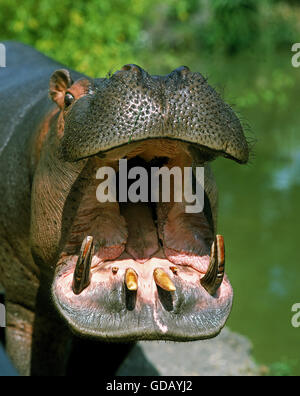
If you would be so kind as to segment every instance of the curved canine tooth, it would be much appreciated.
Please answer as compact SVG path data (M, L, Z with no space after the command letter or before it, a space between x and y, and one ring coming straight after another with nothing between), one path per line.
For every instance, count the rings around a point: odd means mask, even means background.
M91 263L94 251L93 242L93 236L87 236L84 240L81 247L80 253L78 258L73 276L72 291L73 289L74 294L79 294L89 285L90 281L90 271Z
M220 235L216 235L215 241L212 245L210 261L209 267L206 274L200 281L203 287L207 290L209 294L214 295L217 291L221 285L224 277L225 269L225 251L224 238Z
M138 288L138 276L134 270L130 268L129 267L126 271L125 278L125 282L128 289L128 290L132 291L136 291Z
M156 268L153 273L155 283L163 289L167 291L175 291L176 289L175 285L173 283L166 272L159 268Z

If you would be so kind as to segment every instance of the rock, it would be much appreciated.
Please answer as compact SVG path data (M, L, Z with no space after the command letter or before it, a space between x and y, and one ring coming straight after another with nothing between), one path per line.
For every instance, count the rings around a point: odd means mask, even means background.
M251 356L252 345L248 339L225 328L220 335L213 339L208 340L183 343L161 342L152 341L146 342L139 342L133 349L126 360L119 369L117 373L118 376L201 376L251 376L260 375L259 369Z

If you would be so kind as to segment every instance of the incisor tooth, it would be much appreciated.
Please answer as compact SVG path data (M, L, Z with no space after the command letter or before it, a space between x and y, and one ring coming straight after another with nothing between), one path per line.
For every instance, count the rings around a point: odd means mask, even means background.
M130 268L129 267L126 271L125 278L125 282L128 289L128 290L132 291L136 291L138 288L138 276L134 270Z
M161 287L163 289L167 291L174 291L177 289L176 288L172 281L169 277L169 275L160 268L156 268L153 273L154 279L157 285Z

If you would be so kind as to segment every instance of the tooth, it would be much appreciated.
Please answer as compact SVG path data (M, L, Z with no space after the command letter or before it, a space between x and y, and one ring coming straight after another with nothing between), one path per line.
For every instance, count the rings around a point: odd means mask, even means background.
M171 266L170 269L176 276L178 273L178 268L174 266Z
M207 290L209 294L214 295L217 291L221 285L223 280L225 269L225 249L223 236L217 234L215 240L212 245L210 261L209 267L206 274L200 281L203 287Z
M154 279L157 285L161 287L163 289L167 291L175 291L176 289L176 288L166 272L159 268L156 268L153 273Z
M126 271L125 278L125 282L128 289L128 290L132 291L136 291L138 288L138 277L136 273L133 269L129 268Z
M79 294L89 285L90 281L90 271L91 263L94 251L93 242L93 236L87 236L84 240L82 244L80 252L76 265L73 277L72 289L75 294Z

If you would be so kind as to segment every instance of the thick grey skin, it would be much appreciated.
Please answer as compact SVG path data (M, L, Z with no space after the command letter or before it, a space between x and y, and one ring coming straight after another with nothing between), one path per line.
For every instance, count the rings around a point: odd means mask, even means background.
M49 295L41 296L46 301L41 314L35 317L34 313L39 309L36 303L36 297L39 287L40 269L32 256L30 244L30 225L31 191L33 175L32 151L34 136L40 124L45 116L54 106L48 97L49 76L61 65L44 56L33 49L22 44L9 42L5 43L7 52L7 68L0 68L0 167L1 171L0 184L2 195L0 210L0 282L5 287L6 295L7 324L6 331L6 349L20 373L25 374L44 371L40 364L43 359L36 358L38 362L36 366L31 356L31 347L39 353L39 348L38 344L42 342L42 336L37 337L33 345L31 339L34 320L44 322L44 337L57 331L61 332L62 337L58 343L64 343L70 337L64 326L60 328L60 321L56 318L52 320L52 315L56 316L48 306ZM64 351L61 356L52 363L54 372L61 372L65 362ZM59 349L55 337L50 337L50 342L48 350ZM51 373L51 360L46 372ZM79 73L75 73L76 77L80 77ZM41 355L46 352L41 349ZM62 336L67 332L67 337Z
M47 169L48 158L43 154L40 162L46 166L37 170L33 153L37 130L49 112L55 107L48 97L49 76L62 66L28 47L18 43L6 43L7 51L7 69L0 69L0 162L1 176L0 185L3 196L0 208L0 282L5 286L8 317L7 321L6 340L8 352L21 374L65 374L67 354L70 344L70 334L68 329L54 310L50 298L50 289L53 278L53 269L57 259L58 250L61 240L61 225L58 221L50 230L48 221L43 222L42 210L47 210L46 197L42 196L36 181L32 191L33 179L38 180L43 178L43 169ZM99 128L111 124L112 107L105 107L105 99L101 104L101 91L106 91L107 97L113 97L119 78L123 84L132 83L142 77L150 91L150 95L146 91L141 94L151 102L163 82L167 88L164 92L172 94L171 84L184 77L185 72L174 72L173 78L153 78L138 69L134 69L135 74L115 75L110 86L105 79L95 80L92 90L96 91L96 95L101 106L103 116L92 123L91 109L95 112L96 101L89 95L76 103L68 116L69 122L62 142L62 163L67 168L69 181L58 175L54 191L65 185L70 188L85 165L85 160L77 162L63 162L64 161L75 161L111 148L108 142L112 142L113 134L106 139L99 140ZM202 143L222 155L229 156L239 162L246 162L248 157L248 149L239 123L230 108L225 105L199 77L199 85L203 84L207 97L203 104L208 103L212 104L212 113L208 115L209 123L215 121L215 135L204 134L206 137ZM138 129L147 122L147 115L137 113L133 107L128 128L129 133L118 140L120 145L125 144L132 136L132 129L138 134L132 138L145 138ZM177 122L168 117L167 109L179 99L175 97L163 103L156 110L165 121L165 126ZM125 109L129 99L126 89L116 102L115 107ZM88 145L83 144L72 137L76 131L80 130L85 134ZM179 139L182 134L182 130L171 128L175 133L164 137ZM72 119L72 112L82 105L81 117ZM161 137L162 129L156 135L155 128L149 137ZM77 73L71 73L74 80L83 76ZM40 205L32 204L32 193ZM183 120L188 125L194 121L188 118ZM226 139L222 140L223 131L227 131ZM194 135L190 134L190 142L194 141ZM111 128L107 128L107 133L111 133ZM49 238L52 243L48 245Z
M74 375L97 372L90 366L83 367L77 366L77 360L89 361L91 350L97 355L112 353L115 359L112 363L100 360L97 369L105 375L114 373L132 346L131 344L111 345L96 344L91 347L88 341L76 339L54 308L50 296L52 272L47 268L44 272L38 258L33 258L30 241L31 191L35 167L33 151L37 131L46 114L56 107L50 99L48 94L49 78L54 71L63 66L27 46L20 43L5 42L7 53L7 68L0 68L0 186L2 193L0 209L0 282L5 288L6 322L5 337L6 351L20 375ZM80 73L72 72L75 79L82 77ZM67 364L68 356L74 363Z

